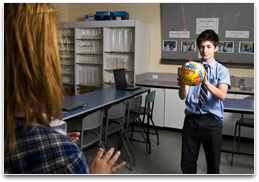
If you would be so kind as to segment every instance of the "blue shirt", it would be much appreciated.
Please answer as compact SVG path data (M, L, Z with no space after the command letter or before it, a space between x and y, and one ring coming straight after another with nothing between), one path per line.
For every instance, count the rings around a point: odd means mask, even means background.
M200 111L197 107L199 102L199 99L201 83L199 85L195 86L191 86L190 85L189 92L185 101L186 106L185 113L186 115L197 114L210 114L214 117L220 122L223 122L224 110L223 102L219 99L213 95L208 90L207 97L203 102L201 106L201 110ZM226 67L219 63L214 59L208 64L208 69L207 73L208 79L209 82L216 87L218 87L220 83L221 84L227 84L230 90L231 87L229 71ZM201 59L201 64L207 64L202 60Z
M17 119L16 140L15 151L13 155L8 155L8 151L5 149L4 164L4 170L5 174L81 174L90 173L88 165L88 161L85 155L78 147L68 136L58 133L50 128L37 124L34 128L31 124L25 131L24 126L24 119Z

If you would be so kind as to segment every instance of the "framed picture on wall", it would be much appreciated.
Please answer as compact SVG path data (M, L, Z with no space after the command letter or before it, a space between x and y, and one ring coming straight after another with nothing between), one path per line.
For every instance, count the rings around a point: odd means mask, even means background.
M187 40L189 41L181 41L181 52L189 52L187 51L192 52L196 52L196 41L192 40Z
M163 51L177 51L177 41L175 40L163 40Z
M234 53L234 41L221 41L219 42L218 51L216 52L221 53Z
M254 42L250 42L240 41L239 44L239 53L246 54L254 54Z

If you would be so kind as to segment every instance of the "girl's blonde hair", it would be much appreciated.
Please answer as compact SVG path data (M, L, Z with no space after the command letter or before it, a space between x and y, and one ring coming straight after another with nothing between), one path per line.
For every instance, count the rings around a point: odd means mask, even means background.
M61 76L57 43L57 12L53 7L48 4L38 3L19 3L7 4L4 4L4 125L5 149L10 153L14 152L16 137L15 131L16 127L16 121L15 116L18 112L24 114L25 118L25 128L31 123L39 123L49 127L50 119L55 119L61 116L62 87Z

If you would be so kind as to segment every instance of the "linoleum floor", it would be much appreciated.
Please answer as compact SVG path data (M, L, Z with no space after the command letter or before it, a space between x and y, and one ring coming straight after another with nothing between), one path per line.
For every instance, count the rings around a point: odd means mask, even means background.
M181 152L181 132L177 131L172 131L163 129L159 131L160 139L160 143L158 146L156 143L156 136L151 135L151 144L152 150L151 154L146 155L146 149L144 143L135 142L131 142L135 155L136 163L131 172L129 169L129 162L127 156L123 154L125 154L125 148L121 149L122 154L118 162L124 161L128 162L127 163L126 167L117 172L117 174L134 175L155 175L153 174L162 175L183 175L180 168ZM233 166L230 166L231 154L229 153L221 152L220 174L238 175L243 174L245 175L250 174L254 174L254 157L250 156L242 155L234 155L234 161ZM200 154L198 161L198 165L197 174L206 174L206 162L204 152L201 144ZM241 142L240 150L244 151L253 152L254 150L254 143L250 141ZM223 138L223 142L222 149L231 150L232 148L232 138ZM119 136L115 135L111 137L110 136L108 146L112 146L116 149L118 145L118 137ZM93 147L87 151L86 149L86 154L90 162L93 155L97 149L97 147ZM138 133L134 133L134 137L141 137Z

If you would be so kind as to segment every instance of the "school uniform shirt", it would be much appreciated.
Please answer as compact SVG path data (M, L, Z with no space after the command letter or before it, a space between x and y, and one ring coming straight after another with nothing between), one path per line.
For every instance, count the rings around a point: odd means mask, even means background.
M85 155L71 139L67 136L59 133L48 127L38 124L34 126L29 126L25 131L24 126L24 118L17 119L16 138L16 142L15 151L13 155L10 156L6 153L9 151L5 151L4 166L4 170L5 174L83 174L90 173L88 165L88 161Z
M224 110L223 102L219 99L210 93L208 89L207 93L207 97L203 102L201 106L201 107L200 111L197 106L198 106L200 94L201 82L199 85L195 86L190 86L189 91L189 92L185 101L186 106L185 113L186 115L197 114L210 114L220 122L223 122ZM209 82L216 87L220 84L227 84L229 89L231 88L229 71L226 67L219 63L214 59L208 64L208 68L207 74ZM201 60L200 64L207 64L202 60Z

